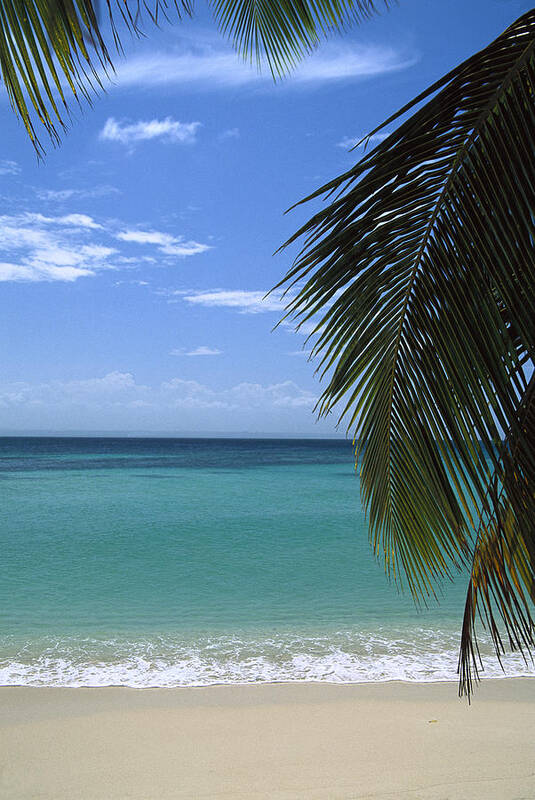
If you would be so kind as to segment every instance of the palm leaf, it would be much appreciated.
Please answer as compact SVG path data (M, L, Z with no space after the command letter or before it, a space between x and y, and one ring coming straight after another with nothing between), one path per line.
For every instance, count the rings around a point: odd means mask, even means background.
M258 68L265 59L274 77L284 75L305 55L317 48L321 36L326 36L331 29L345 29L353 20L358 22L371 16L377 10L375 0L304 0L300 3L293 0L280 0L276 2L269 0L209 0L216 21L223 33L229 36L235 47L244 57L250 60L255 56ZM392 0L380 0L386 9Z
M112 67L110 56L101 31L101 22L98 18L92 0L0 0L0 69L12 106L21 119L38 153L43 152L36 129L34 114L56 144L68 116L67 96L73 96L77 102L91 102L91 94L101 86L98 68L106 74ZM107 12L116 47L121 47L116 25L118 18L132 31L139 32L138 24L141 8L140 0L131 9L125 0L119 0L114 4L107 0ZM156 0L149 12L157 22L159 10L166 10L165 0ZM183 0L175 5L179 14L192 12L191 0Z
M0 69L12 106L23 122L38 153L43 151L37 132L36 121L42 124L54 143L58 141L68 115L68 97L91 102L92 93L102 87L100 75L113 68L96 9L98 0L0 0ZM300 58L316 46L320 37L333 28L342 29L353 21L360 21L376 11L373 0L324 0L320 2L247 0L209 0L215 18L222 32L229 36L238 51L248 59L255 53L258 65L266 59L274 77L288 72ZM107 19L117 50L122 48L117 22L122 23L129 30L139 34L139 20L144 10L157 25L161 15L167 18L167 0L135 0L129 5L128 0L106 0ZM178 17L193 14L193 0L174 0L173 5ZM380 0L387 8L391 0Z
M470 695L474 677L478 680L481 661L475 629L476 611L490 633L499 657L505 652L504 636L511 650L530 651L535 645L535 626L533 609L535 601L535 538L533 534L533 521L535 517L535 453L533 446L535 439L535 373L533 373L519 408L516 438L511 430L502 443L501 470L494 475L488 491L492 496L489 514L482 515L475 543L462 627L459 669L461 679L460 690Z
M67 108L61 76L65 77L73 94L77 97L78 91L87 95L88 76L82 63L90 68L90 60L83 36L92 37L93 47L103 65L109 64L109 57L99 32L92 4L83 0L76 6L71 0L60 0L52 5L34 0L3 0L0 6L0 66L4 82L12 105L23 121L34 143L38 147L38 140L27 102L28 98L42 124L53 139L57 140L58 133L54 123L54 117L62 124L57 102Z
M524 514L521 497L535 489L532 472L521 494L510 480L504 486L505 496L495 503L489 485L506 475L505 460L510 459L509 473L515 474L516 462L502 444L504 430L515 443L525 441L520 414L535 353L535 261L533 252L535 199L535 10L517 20L498 39L446 75L380 126L374 133L411 111L415 112L353 168L306 199L336 196L329 206L319 211L287 244L303 236L304 246L281 286L302 286L287 312L298 324L315 319L318 335L312 352L320 357L319 371L330 378L317 406L320 416L336 410L357 442L363 500L368 513L373 547L395 579L406 581L415 598L425 600L455 567L470 566L474 534L482 518L495 519L503 502L523 524L524 547L534 540L535 521ZM532 580L535 561L524 564Z

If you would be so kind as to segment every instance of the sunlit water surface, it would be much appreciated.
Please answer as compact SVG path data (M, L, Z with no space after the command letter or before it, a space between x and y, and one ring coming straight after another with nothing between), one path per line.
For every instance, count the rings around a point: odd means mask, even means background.
M418 681L455 679L466 577L446 586L439 602L417 612L411 599L390 585L370 549L350 443L338 440L0 438L0 484L3 490L0 514L0 684L172 686L269 681L315 680L346 682L400 679ZM505 661L508 675L534 674L515 654ZM487 657L485 676L504 675L494 657ZM491 651L483 636L482 651Z

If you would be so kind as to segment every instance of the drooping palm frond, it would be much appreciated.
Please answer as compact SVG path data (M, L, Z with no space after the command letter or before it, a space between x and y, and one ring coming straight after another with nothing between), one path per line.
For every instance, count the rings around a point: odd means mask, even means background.
M299 2L292 0L246 0L229 2L229 0L209 0L216 20L222 32L229 37L238 51L247 59L255 58L258 66L266 59L273 76L281 76L318 45L320 38L333 29L340 30L354 21L359 22L377 12L378 3L373 0L303 0ZM386 8L391 4L391 0L380 0L380 4Z
M68 112L68 99L71 95L78 101L91 102L91 92L101 86L98 68L106 72L113 67L102 31L102 20L98 19L94 0L0 0L0 71L13 108L20 117L38 152L42 150L32 115L33 111L54 142L59 141L59 129L64 128ZM140 0L129 5L127 0L106 0L107 18L116 47L121 47L115 20L119 19L132 31L138 32L137 22L142 8ZM155 0L150 9L151 16L157 21L159 9L166 9L166 0ZM192 12L191 0L176 1L178 15Z
M518 425L514 435L510 431L501 444L502 456L500 465L489 488L492 498L489 512L482 514L475 542L462 627L459 666L462 690L472 691L473 677L478 678L481 661L475 630L476 610L490 631L498 657L505 652L504 635L511 650L529 651L535 644L535 625L532 615L535 599L535 583L533 565L535 561L535 538L533 534L535 515L535 371L527 387L518 411ZM495 619L495 607L503 622L504 632L500 631Z
M279 286L305 283L287 310L297 323L317 319L318 336L313 351L329 381L317 407L321 416L336 409L354 434L361 463L361 486L375 552L382 555L387 571L406 581L417 599L432 594L437 580L449 575L453 566L471 565L475 532L483 519L505 541L502 507L514 516L513 537L519 537L518 552L526 553L522 570L512 571L514 560L504 563L514 588L486 610L493 625L495 610L508 624L503 611L510 608L514 627L517 580L529 587L535 574L535 517L525 513L526 498L535 494L535 472L524 468L521 489L517 479L519 450L532 452L521 413L535 356L535 9L521 17L490 45L457 67L380 126L376 132L418 106L413 115L351 169L307 198L336 197L290 239L306 239L293 267ZM473 629L468 625L462 643L462 664L472 645ZM519 640L531 645L533 640L526 636ZM491 489L502 480L498 494Z
M38 139L28 106L32 106L51 137L57 141L58 135L55 120L63 124L58 105L67 106L62 78L66 80L71 91L76 97L79 93L87 99L91 79L88 70L95 76L85 39L89 38L98 61L104 66L110 66L109 57L100 33L92 4L86 0L75 2L71 0L59 0L53 3L28 0L3 0L0 4L0 65L3 80L13 107L20 116L33 142L38 146Z
M121 22L129 31L140 33L138 22L144 10L156 24L161 16L168 18L167 9L172 6L177 18L194 13L192 0L105 0L106 20L99 19L96 0L0 0L0 71L13 108L21 118L38 153L42 151L33 114L56 143L68 117L68 98L91 102L92 92L101 88L100 74L113 68L103 32L107 24L116 48L121 49L120 33L116 23ZM297 0L208 0L221 31L230 38L237 50L247 59L255 55L258 65L266 59L274 77L288 72L300 58L311 51L330 29L342 29L352 21L360 21L376 11L374 0L323 0L316 2ZM386 9L392 0L379 0Z

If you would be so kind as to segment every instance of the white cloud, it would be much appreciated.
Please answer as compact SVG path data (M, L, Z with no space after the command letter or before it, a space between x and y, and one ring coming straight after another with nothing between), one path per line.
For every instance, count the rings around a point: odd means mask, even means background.
M107 247L101 245L91 244L89 245L85 245L80 248L80 253L84 256L88 256L92 258L101 259L105 259L117 251L113 248Z
M145 255L135 258L120 252L117 247L117 240L134 241L144 241L143 234L148 234L148 240L157 243L159 251L166 256L191 256L209 249L207 245L166 234L133 231L134 236L116 234L116 223L100 224L87 214L75 213L56 217L27 212L22 214L0 216L0 281L64 281L71 282L81 277L92 276L103 270L133 268L142 263L154 264L156 260L153 256ZM158 261L168 262L159 255Z
M168 234L156 231L141 231L129 230L118 233L116 238L126 241L142 244L146 244L167 245L173 241L173 237Z
M17 406L47 406L61 408L76 405L90 406L101 408L108 404L127 403L146 394L149 387L136 384L132 374L117 371L113 371L101 377L70 381L53 381L46 383L33 384L24 382L19 382L0 386L0 406L4 407Z
M93 378L84 380L72 381L63 383L59 382L48 385L47 388L52 391L59 389L65 391L65 394L72 399L84 400L87 401L93 398L105 399L111 397L115 398L119 395L127 394L132 390L145 392L147 387L143 386L137 386L132 373L123 373L118 371L114 371L101 378Z
M308 83L327 82L376 76L401 70L414 65L417 60L414 55L408 56L388 47L374 46L354 46L338 43L332 43L319 49L317 53L304 60L290 80L303 84Z
M113 141L130 146L138 142L159 139L167 143L191 144L195 143L197 130L201 126L200 122L183 123L168 117L162 120L155 119L147 121L142 120L129 124L122 124L111 117L106 122L99 136L101 140Z
M190 357L203 356L209 356L220 355L223 351L219 350L219 349L207 346L200 346L192 350L188 351L184 348L176 348L170 351L170 355L177 356L186 356Z
M139 286L143 287L149 285L149 281L141 280L134 279L132 280L123 280L115 281L113 285L117 287L123 285L128 285Z
M301 323L297 320L285 320L281 322L281 327L293 334L296 333L308 337L314 335L320 335L324 329L321 325L317 331L316 328L320 323L320 316L318 315L317 321L308 320Z
M303 407L313 407L317 401L317 397L309 391L302 389L292 381L287 381L266 386L255 383L242 383L229 390L229 394L239 402L255 407L261 407L267 403L275 406L292 408Z
M283 297L275 293L271 293L266 296L266 291L242 290L226 290L222 289L208 290L158 290L156 293L170 298L170 302L184 301L190 304L207 308L226 308L231 309L241 314L254 314L270 312L278 315L278 323L281 329L293 334L297 333L307 337L320 334L324 328L316 329L320 322L320 316L315 320L308 320L301 323L294 319L283 319L287 306L296 296L299 288L295 287ZM339 297L343 290L334 293L331 303ZM298 353L287 353L287 355L295 355ZM309 355L305 350L304 354Z
M176 378L162 384L161 389L168 399L175 407L184 405L201 407L214 406L230 409L244 409L278 407L282 408L313 407L316 402L316 396L310 392L299 387L292 381L286 381L281 383L264 385L257 383L243 382L234 386L229 389L216 391L200 383Z
M73 188L57 190L45 189L36 189L36 194L39 199L44 201L59 202L65 202L72 199L90 199L103 197L112 194L121 194L117 188L110 185L102 185L84 189L77 189Z
M210 246L193 240L185 241L183 237L176 237L169 234L157 231L128 230L117 233L117 238L123 241L146 245L156 245L159 251L166 255L184 257L195 255L205 252L211 248Z
M153 387L137 383L131 372L114 371L100 377L71 381L54 381L36 384L17 382L0 385L0 406L4 409L39 409L39 415L47 409L70 414L73 410L86 409L102 412L108 410L120 414L129 409L151 409L151 414L181 409L200 410L213 409L228 412L236 412L235 419L240 421L242 413L255 410L274 412L281 409L293 410L310 409L315 405L317 398L315 394L300 387L291 380L265 385L259 383L243 382L226 389L216 389L192 380L176 377Z
M230 139L236 139L240 138L240 130L236 127L234 128L228 129L220 133L218 137L222 141Z
M109 258L116 253L115 248L105 246L99 242L87 241L87 237L93 235L94 230L102 228L89 217L77 214L54 218L36 214L27 213L13 216L4 215L0 217L0 253L5 258L0 265L0 281L51 281L58 280L72 282L78 278L93 275L100 270L114 268Z
M211 42L189 42L189 52L183 52L188 43L183 43L179 53L156 53L130 58L118 67L115 83L120 89L135 86L149 87L162 85L195 86L211 89L223 86L236 87L254 83L272 84L272 79L267 66L260 72L244 61L230 49L224 49L218 44L214 46ZM301 86L374 76L404 69L415 64L417 60L415 55L401 52L389 47L370 45L347 45L335 40L325 44L315 53L303 61L284 82L286 86Z
M138 86L148 87L166 85L175 85L184 86L190 84L198 85L203 84L208 87L237 86L254 81L258 81L260 77L256 71L241 61L235 53L221 50L215 51L209 48L203 52L177 53L158 53L130 58L118 67L115 83L119 88Z
M0 159L0 175L15 175L20 173L21 169L18 163L12 160Z
M335 145L345 149L350 149L355 147L360 144L361 147L378 144L386 139L390 134L390 132L383 132L381 133L374 134L368 137L364 136L350 137L345 137Z
M211 248L211 246L191 240L187 241L182 241L178 238L175 244L165 246L159 249L165 254L172 256L186 257L196 255L205 252Z
M55 221L60 224L77 226L86 228L97 229L102 228L102 226L94 221L89 215L72 213L62 217L58 217Z
M169 407L174 409L178 408L189 409L224 409L228 410L234 407L223 398L224 393L219 394L210 388L193 380L186 380L178 378L174 378L169 381L162 383L160 388L163 402Z
M35 223L38 225L64 225L95 229L103 227L94 221L90 216L83 214L70 214L62 216L51 217L36 213L27 212L20 217L29 223Z
M290 300L288 295L283 302L278 296L270 294L266 297L266 291L230 290L217 289L209 291L199 291L179 292L183 300L191 304L212 308L219 307L233 308L242 313L283 312L285 304Z
M301 350L290 351L286 353L286 355L295 357L295 356L299 357L303 357L304 356L308 358L309 358L312 352L310 349L299 349Z
M138 265L142 263L152 264L156 264L157 260L155 257L146 255L134 257L121 255L116 257L116 263L122 265L126 266L133 265L133 266Z

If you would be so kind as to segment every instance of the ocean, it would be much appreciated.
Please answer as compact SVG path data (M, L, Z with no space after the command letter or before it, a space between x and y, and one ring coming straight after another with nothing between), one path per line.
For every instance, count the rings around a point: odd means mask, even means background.
M13 437L0 439L0 685L57 686L194 686L227 683L291 681L361 682L395 680L418 681L455 680L466 576L444 584L439 599L418 610L410 597L388 581L370 549L351 444L343 440ZM504 674L483 633L484 677L535 674L517 653L504 659Z

